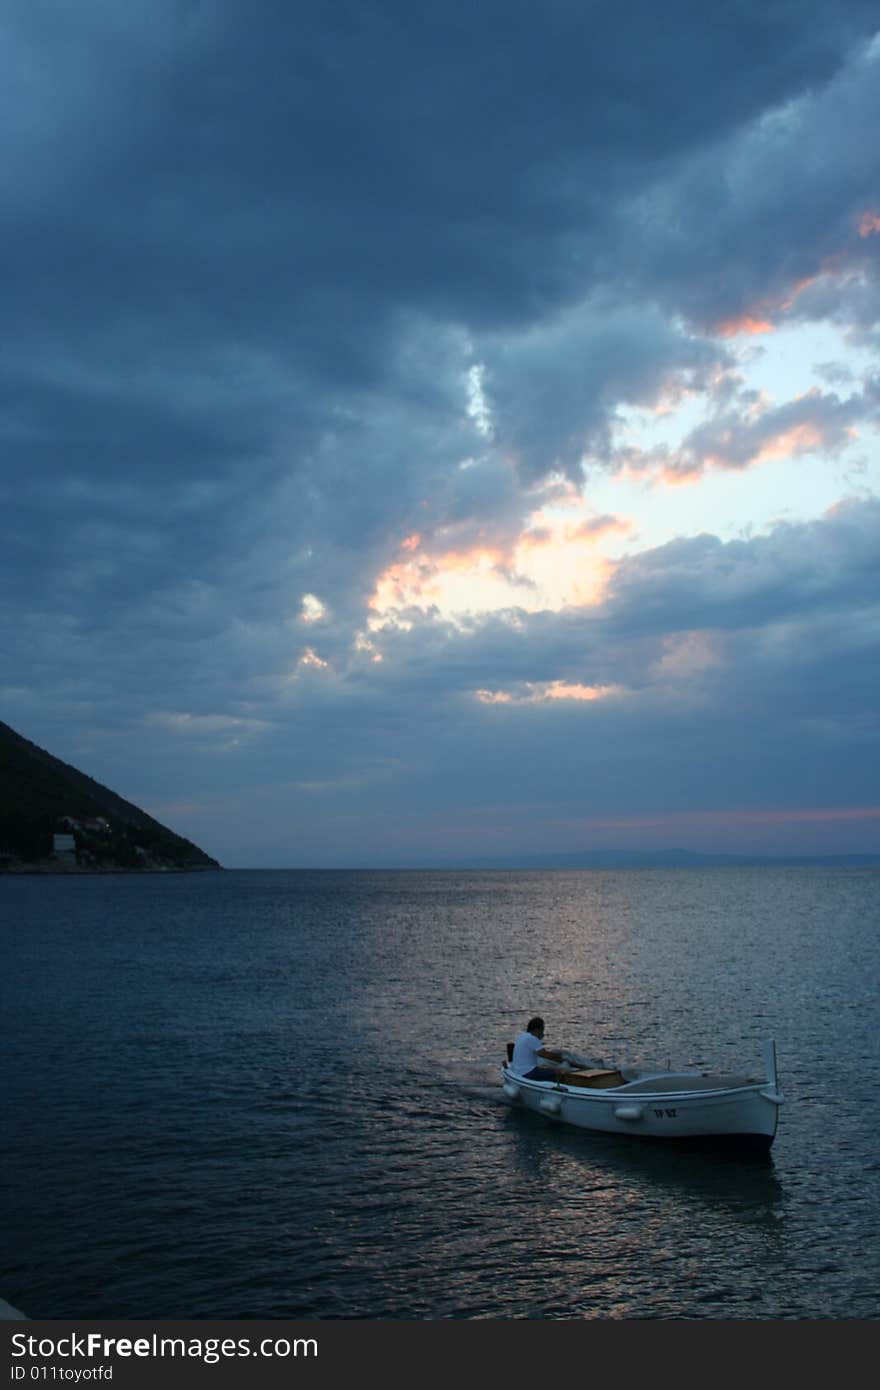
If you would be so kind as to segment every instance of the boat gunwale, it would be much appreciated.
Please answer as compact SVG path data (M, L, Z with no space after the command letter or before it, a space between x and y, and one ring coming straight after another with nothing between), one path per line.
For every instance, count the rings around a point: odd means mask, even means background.
M568 1097L580 1098L590 1101L618 1102L621 1097L636 1098L641 1102L660 1101L667 1105L673 1099L678 1103L689 1101L701 1102L712 1099L740 1097L744 1094L759 1095L770 1102L778 1105L782 1103L782 1095L778 1088L771 1085L767 1078L739 1086L705 1089L650 1091L646 1090L634 1091L627 1088L650 1078L641 1078L618 1087L595 1088L572 1086L554 1081L542 1081L527 1078L506 1066L502 1066L502 1076L538 1094L562 1094Z

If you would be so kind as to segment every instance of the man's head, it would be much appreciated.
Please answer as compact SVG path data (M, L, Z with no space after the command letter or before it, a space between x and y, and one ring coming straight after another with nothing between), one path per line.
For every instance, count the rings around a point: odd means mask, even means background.
M541 1017L535 1016L527 1023L527 1031L533 1034L539 1038L543 1037L545 1027L544 1021Z

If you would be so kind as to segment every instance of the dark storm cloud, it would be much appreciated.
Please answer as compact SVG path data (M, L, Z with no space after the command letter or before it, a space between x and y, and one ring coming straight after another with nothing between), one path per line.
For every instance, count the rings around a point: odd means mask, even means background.
M608 459L612 449L610 425L618 406L630 404L654 405L665 392L676 394L685 387L704 390L711 377L729 362L719 346L690 337L651 310L610 309L592 303L515 339L483 346L487 368L486 393L497 421L495 436L499 447L515 459L524 479L535 479L554 467L578 481L584 455Z
M859 233L863 217L880 198L877 148L871 134L880 119L880 47L877 40L861 48L826 82L813 80L741 129L730 128L715 142L617 207L618 235L629 251L614 268L634 293L668 304L702 329L711 329L751 311L778 321L790 316L833 316L837 299L850 297L858 284L864 297L865 282L852 273L862 267L876 277L877 243ZM809 288L802 302L795 292L807 280L831 272L818 288ZM876 308L876 290L867 291Z
M869 20L870 6L800 6L792 13L736 4L722 25L706 25L697 5L629 7L624 13L581 5L431 7L359 4L324 7L159 5L151 26L112 6L84 7L78 27L53 6L22 7L7 50L8 68L19 75L19 179L30 186L30 167L44 171L41 198L11 202L7 312L23 349L112 368L120 388L142 363L162 364L184 398L225 347L257 358L320 396L386 382L400 308L479 328L529 322L591 289L609 256L607 227L620 200L762 109L830 76ZM243 434L266 429L262 402L232 379L228 395ZM207 405L201 412L202 449L216 453L216 416ZM197 468L200 449L183 428L176 458ZM133 404L129 442L148 441ZM42 390L59 392L58 411L66 409L61 370ZM175 425L174 385L157 411ZM165 462L157 440L153 467ZM111 422L105 448L119 437Z
M420 8L404 5L158 7L155 26L112 18L113 7L81 8L80 81L70 73L70 30L55 6L24 8L9 66L18 71L23 48L38 75L21 93L41 119L20 121L22 162L53 170L37 208L24 201L9 243L21 304L48 316L52 332L92 325L83 351L159 350L152 329L178 327L180 357L226 337L276 346L296 370L345 385L380 378L389 312L402 305L475 327L527 322L594 285L613 210L647 179L652 183L762 110L828 79L870 22L871 6L727 7L724 25L707 23L701 5L592 7L558 3L539 7L484 4Z
M661 630L701 628L754 627L805 611L852 610L877 604L880 564L880 503L875 498L844 502L819 521L776 526L767 536L724 542L710 535L678 540L620 563L612 580L608 611L631 629L660 621Z
M158 731L191 750L191 787L222 799L221 752L241 785L344 783L347 768L396 797L438 752L470 783L478 778L479 729L494 728L491 768L511 765L511 748L472 700L472 686L560 679L635 680L649 649L720 585L712 550L660 553L616 574L607 624L545 614L524 620L528 643L501 621L466 635L439 625L388 638L385 664L350 650L376 579L410 533L447 530L450 543L515 533L553 466L578 478L582 451L610 467L613 410L706 382L726 354L701 332L769 295L775 301L839 247L877 184L872 142L846 138L877 118L875 70L865 45L877 18L873 3L727 4L722 18L701 4L403 4L84 3L75 7L34 0L7 6L0 39L0 101L7 137L2 174L4 346L0 358L3 538L0 565L6 718L36 721L61 755L93 755L95 774L166 796L182 760L131 755L130 728ZM815 314L844 317L868 338L875 320L843 279ZM664 596L654 633L628 655L626 633ZM481 366L491 427L472 410L468 371ZM328 618L309 630L299 616L305 591L327 604ZM878 241L850 232L868 286ZM557 751L549 720L534 750ZM299 666L307 646L325 666Z

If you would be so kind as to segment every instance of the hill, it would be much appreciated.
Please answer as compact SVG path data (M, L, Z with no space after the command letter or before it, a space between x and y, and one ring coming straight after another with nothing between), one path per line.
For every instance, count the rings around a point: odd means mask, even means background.
M191 842L179 836L133 804L31 742L0 721L0 869L111 870L143 871L220 868L219 864ZM55 835L68 836L56 849Z

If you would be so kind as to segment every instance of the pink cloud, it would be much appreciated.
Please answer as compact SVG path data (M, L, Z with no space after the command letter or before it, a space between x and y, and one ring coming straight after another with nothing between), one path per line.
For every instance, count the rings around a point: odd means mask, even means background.
M515 691L480 689L473 692L477 699L486 704L536 704L553 701L593 702L623 693L620 686L590 686L558 679L550 682L525 682Z
M880 215L872 211L867 211L862 214L859 223L859 237L866 238L874 234L880 233Z
M623 472L650 477L668 487L696 482L707 468L742 470L773 460L796 457L815 452L838 453L857 437L856 425L862 421L870 423L878 418L878 406L870 390L842 399L835 393L826 393L812 387L806 394L775 408L764 399L743 396L732 408L715 415L692 430L675 450L664 445L645 451L632 448L618 450L614 458Z
M751 313L745 313L739 317L725 321L718 325L715 330L717 336L724 338L729 338L742 335L754 336L773 332L776 326L767 318L760 318Z

